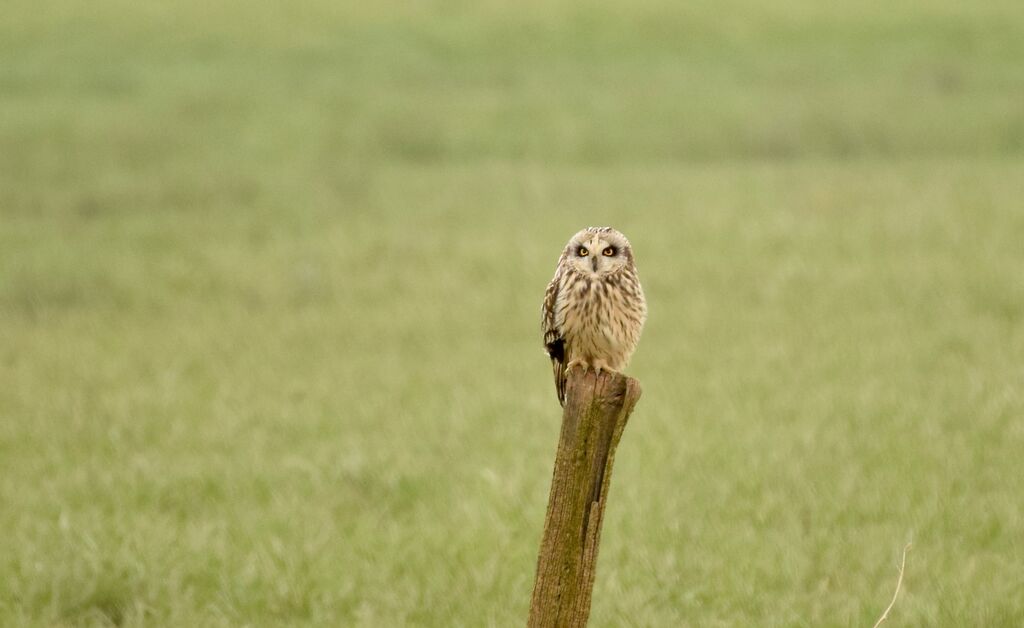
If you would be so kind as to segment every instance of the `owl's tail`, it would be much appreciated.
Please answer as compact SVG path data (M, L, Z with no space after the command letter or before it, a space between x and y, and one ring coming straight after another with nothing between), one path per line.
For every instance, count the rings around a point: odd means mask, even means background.
M551 360L556 391L560 403L564 408L566 388L565 361L564 338L556 338L546 344L547 352Z
M560 360L552 359L552 365L556 391L559 402L564 407L565 402L567 378L565 372L565 368L564 363Z

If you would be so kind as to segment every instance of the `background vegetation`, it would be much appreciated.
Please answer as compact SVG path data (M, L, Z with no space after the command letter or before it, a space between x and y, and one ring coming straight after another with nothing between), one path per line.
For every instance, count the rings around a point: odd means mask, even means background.
M540 298L565 239L581 226L614 224L632 238L650 303L651 319L631 370L646 391L619 450L594 594L593 626L869 626L889 600L901 546L913 540L904 592L889 622L909 626L1020 626L1024 603L1024 5L1019 1L810 2L348 2L7 2L0 29L0 625L197 625L508 626L525 622L560 415L539 337Z

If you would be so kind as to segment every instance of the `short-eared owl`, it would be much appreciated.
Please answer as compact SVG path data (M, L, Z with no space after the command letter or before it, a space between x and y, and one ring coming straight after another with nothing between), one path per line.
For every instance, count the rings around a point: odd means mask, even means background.
M638 277L631 246L623 234L609 227L590 227L575 234L563 250L553 278L547 287L542 308L542 327L544 344L552 363L556 389L560 403L565 404L567 371L574 366L591 367L598 371L605 370L620 371L625 367L636 347L647 315L646 303Z

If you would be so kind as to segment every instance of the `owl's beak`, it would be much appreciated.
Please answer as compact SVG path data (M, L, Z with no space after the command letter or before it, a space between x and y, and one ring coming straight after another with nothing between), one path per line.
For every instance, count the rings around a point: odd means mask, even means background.
M596 256L592 256L594 257L591 257L591 263L593 271L596 274L598 270L598 260Z

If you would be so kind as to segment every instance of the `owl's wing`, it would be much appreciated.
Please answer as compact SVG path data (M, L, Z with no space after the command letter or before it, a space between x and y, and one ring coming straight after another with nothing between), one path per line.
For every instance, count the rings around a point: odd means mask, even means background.
M560 287L560 273L557 273L547 287L542 308L542 326L544 346L551 360L556 390L560 404L564 406L566 386L565 363L565 340L562 333L558 328L556 315L557 299Z

